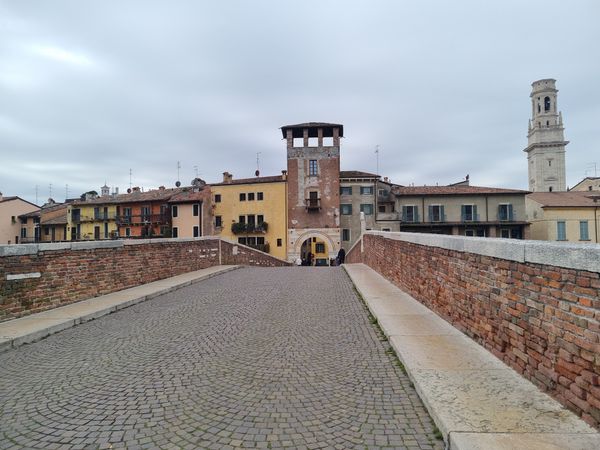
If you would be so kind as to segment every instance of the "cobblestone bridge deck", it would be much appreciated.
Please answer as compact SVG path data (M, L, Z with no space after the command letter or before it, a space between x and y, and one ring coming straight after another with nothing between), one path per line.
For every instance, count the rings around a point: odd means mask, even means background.
M369 320L368 314L347 276L340 268L245 268L224 274L67 330L37 342L0 354L0 448L96 449L101 448L325 448L397 448L442 449L442 442L435 439L431 420L409 380L396 365L388 344Z

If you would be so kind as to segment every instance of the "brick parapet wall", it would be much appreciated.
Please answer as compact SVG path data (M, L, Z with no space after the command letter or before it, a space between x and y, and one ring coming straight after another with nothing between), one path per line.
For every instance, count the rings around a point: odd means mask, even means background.
M600 420L600 246L574 245L493 239L483 239L403 233L366 232L361 252L360 242L349 251L345 261L365 263L441 316L486 348L507 364L582 417L589 424L598 427Z
M268 266L281 266L290 264L262 252L221 239L207 237L190 239L164 239L47 244L35 244L0 246L0 321L18 317L154 281L220 264L234 264Z

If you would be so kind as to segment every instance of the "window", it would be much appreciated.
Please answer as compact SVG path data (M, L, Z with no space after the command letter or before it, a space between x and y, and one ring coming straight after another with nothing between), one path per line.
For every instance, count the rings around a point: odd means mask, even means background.
M256 237L247 237L247 245L250 246L255 246L256 244Z
M430 205L429 208L429 218L430 222L444 222L444 206L442 205Z
M466 229L465 232L465 236L474 236L474 230L472 229Z
M504 238L510 238L510 230L508 229L503 228L502 230L501 228L501 237Z
M277 240L277 247L282 247L282 240L283 239L279 238Z
M340 189L340 195L352 195L352 187L350 186L341 186Z
M548 160L549 167L551 167L552 160Z
M311 147L318 147L318 138L316 137L309 137L308 140L308 146Z
M551 107L551 102L549 97L547 95L544 99L544 111L546 112L550 111Z
M384 189L379 189L378 192L378 196L382 197L386 196L386 190Z
M246 194L244 193L240 193L239 196L239 201L246 201Z
M363 195L373 195L373 187L371 186L361 186L360 189L360 194Z
M247 239L245 237L242 237L238 238L238 243L244 245L248 244L247 243Z
M579 222L580 230L580 240L585 241L590 240L589 237L588 221L581 221Z
M246 219L245 216L241 215L239 217L239 223L243 223L242 224L246 223Z
M315 248L315 252L318 253L325 253L325 244L323 243L316 243Z
M222 227L222 216L215 216L215 227L219 228Z
M297 138L293 138L293 147L297 148L305 146L304 145L304 139L301 137Z
M197 217L198 215L199 217L199 204L193 204L193 216Z
M360 211L364 213L366 215L372 215L373 213L373 204L361 204L360 207Z
M264 222L264 216L262 215L257 215L257 224L260 224Z
M125 235L126 237L130 237L131 235L131 228L127 227L126 229L125 227ZM176 237L175 234L174 237Z
M265 238L260 236L258 237L256 237L256 244L259 245L264 245L265 243Z
M262 201L264 199L263 192L257 192L257 201Z
M200 235L200 233L199 226L194 226L193 229L193 237L199 237Z
M104 224L104 237L106 240L109 236L108 224L106 221Z
M247 218L247 223L250 224L255 225L256 223L256 216L254 215L248 215Z
M566 222L564 221L557 221L557 240L561 241L565 241L566 239Z
M323 137L322 144L324 146L332 146L334 145L333 141L333 137Z
M309 160L309 174L310 176L314 176L318 175L318 169L317 160Z
M48 227L44 227L44 234L47 236L49 236L50 232L50 228Z
M142 206L141 209L142 220L145 221L149 221L151 217L151 208L148 206Z
M405 205L403 206L402 207L402 220L405 222L418 222L419 220L418 211L418 207L414 205Z
M512 221L513 219L513 208L511 204L500 204L498 207L498 219L501 221Z
M350 229L342 229L342 241L350 241Z
M378 212L380 213L384 213L386 212L386 208L385 205L378 205Z
M352 204L341 204L340 206L342 216L343 215L351 215L352 213Z
M21 227L21 237L22 239L27 237L27 230L24 226L22 229Z
M214 202L216 203L220 203L221 201L221 194L215 194L214 198Z
M462 221L466 222L477 221L477 209L476 205L461 205L461 215Z
M128 223L131 219L132 212L130 207L124 207L123 210L123 214L125 218L125 219ZM175 213L176 211L177 206L172 207L175 208ZM177 215L173 216L176 217L176 216Z
M250 201L254 201L255 199L255 193L248 193L247 196L247 200Z
M549 188L549 192L552 192L553 191L553 187L551 185Z
M172 230L172 237L174 238L178 238L178 227L173 227Z

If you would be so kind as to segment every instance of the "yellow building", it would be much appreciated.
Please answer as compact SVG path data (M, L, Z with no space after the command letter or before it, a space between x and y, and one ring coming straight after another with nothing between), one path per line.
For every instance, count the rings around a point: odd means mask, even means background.
M227 239L258 249L281 259L287 259L287 185L285 175L234 180L231 174L224 172L223 183L211 184L214 225L215 234Z
M530 194L526 197L527 218L530 222L530 238L537 240L562 241L577 243L599 243L600 235L600 196L599 192L577 191L569 191L567 192L538 192Z
M116 204L106 197L99 197L81 201L77 201L68 205L67 212L67 240L95 240L112 239L117 237L118 231L116 220Z

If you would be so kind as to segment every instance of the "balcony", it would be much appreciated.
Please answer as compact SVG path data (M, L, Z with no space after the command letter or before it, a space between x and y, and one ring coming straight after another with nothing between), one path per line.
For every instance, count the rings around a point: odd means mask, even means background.
M231 230L233 234L239 234L260 233L266 233L268 230L268 223L262 222L258 224L237 222L232 224Z
M94 214L94 221L104 221L113 220L115 219L115 215L114 214L110 214L98 213L99 214Z
M155 224L167 224L171 222L171 217L167 214L143 214L139 215L119 215L115 216L116 221L118 226L127 225L132 225Z
M318 198L309 198L305 200L306 210L310 212L311 211L319 211L321 208L320 199Z
M461 217L461 222L478 222L480 221L479 214L463 214Z
M376 215L377 220L390 220L388 221L396 220L400 220L400 213L398 212L391 212L381 213L381 212Z

